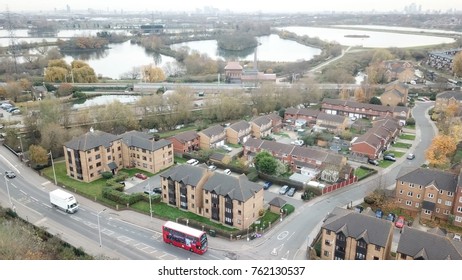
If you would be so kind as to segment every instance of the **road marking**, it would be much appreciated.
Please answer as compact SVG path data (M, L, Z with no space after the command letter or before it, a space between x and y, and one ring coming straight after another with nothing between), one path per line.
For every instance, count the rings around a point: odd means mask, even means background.
M100 231L103 233L109 236L113 235L114 233L114 231L104 228Z
M127 244L131 241L132 241L134 240L126 236L119 236L117 239L122 242L126 244Z
M51 209L53 207L51 205L44 203L42 203L42 205Z
M278 240L282 240L282 239L286 238L289 233L288 231L284 231L280 233L277 237Z
M284 256L280 258L283 260L287 260L289 256L289 251L290 253L289 249L284 255Z
M36 202L40 201L34 197L29 197Z
M293 236L295 232L293 232L287 239L287 241Z
M24 194L26 197L27 195L27 193L25 191L21 190L19 191Z

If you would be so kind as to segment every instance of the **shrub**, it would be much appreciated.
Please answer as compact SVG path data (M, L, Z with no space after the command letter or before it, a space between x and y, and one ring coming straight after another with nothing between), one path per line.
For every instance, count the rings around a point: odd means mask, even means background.
M105 179L111 179L113 176L112 172L108 171L105 171L101 173L102 177Z

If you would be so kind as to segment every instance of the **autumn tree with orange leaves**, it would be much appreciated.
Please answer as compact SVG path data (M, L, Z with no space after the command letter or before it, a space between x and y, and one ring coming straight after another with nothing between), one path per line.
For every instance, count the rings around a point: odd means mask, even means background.
M456 150L456 142L454 138L450 136L446 135L437 135L433 140L430 146L426 152L426 158L429 162L430 166L435 167L443 167L448 165L450 161L450 157L453 155Z

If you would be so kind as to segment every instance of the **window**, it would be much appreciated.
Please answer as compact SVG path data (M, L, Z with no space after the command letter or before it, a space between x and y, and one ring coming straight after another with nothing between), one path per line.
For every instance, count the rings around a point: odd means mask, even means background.
M445 205L448 206L452 206L452 201L445 201Z
M459 198L459 202L462 203L462 196L460 197ZM461 187L461 189L462 189L462 188Z
M434 198L434 194L432 193L428 193L428 198Z
M365 259L365 255L361 253L356 253L356 258L354 259L360 260L364 260Z
M438 213L440 212L440 208L436 208L435 212Z
M401 189L400 188L399 194L403 194L403 190Z
M412 201L406 200L406 204L407 206L411 206L412 205Z
M381 247L377 245L375 245L375 249L376 251L380 251L381 249Z
M331 241L326 239L325 241L325 245L331 246L329 245L331 245Z
M441 203L443 201L441 199L437 199L437 203Z
M416 198L417 196L417 199L420 199L421 195L419 194L417 194Z
M449 213L450 215L449 210L446 209L446 211L445 209L443 214L445 215L449 215Z
M206 213L209 213L209 209L207 207L205 210Z
M205 199L205 204L208 204L209 202L209 200L207 199Z
M101 165L101 162L97 162L99 163L96 163L96 167L101 167L102 163Z
M329 251L324 250L326 251L324 251L324 256L328 257L329 255Z
M414 188L414 184L412 183L411 183L408 185L412 188Z
M238 215L242 215L242 211L240 210L238 210Z
M419 203L415 203L415 207L417 208L421 205Z
M455 216L455 221L458 222L462 222L462 217L460 216Z
M331 230L326 230L326 235L330 235L331 234ZM461 212L462 212L462 211L461 210Z
M439 194L443 194L443 190L441 190L443 189L439 190Z
M462 206L458 206L460 207L457 207L457 212L462 213Z
M413 195L413 192L408 192L407 196L408 195L410 197L414 196Z
M431 213L431 211L427 209L425 209L424 212L424 214L430 215Z
M419 187L420 191L422 188L422 186L420 184Z
M101 157L101 155L97 155L96 154L95 159L100 159Z
M93 165L90 165L89 168L90 170L93 169Z
M191 194L191 199L194 199L195 198L194 194Z
M454 193L449 191L448 190L447 194L449 197L453 197Z

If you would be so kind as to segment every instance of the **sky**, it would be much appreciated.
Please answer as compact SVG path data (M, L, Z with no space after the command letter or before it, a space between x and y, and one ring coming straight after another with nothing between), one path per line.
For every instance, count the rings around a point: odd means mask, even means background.
M290 0L278 1L274 0L264 1L235 0L231 1L227 0L171 0L167 1L145 0L77 0L0 0L0 10L13 12L30 11L42 11L65 10L68 4L71 11L88 9L108 11L162 11L167 12L194 11L208 7L213 7L222 10L228 10L234 12L253 12L258 11L263 12L298 13L328 11L344 12L359 11L404 11L405 6L409 6L415 2L417 9L420 5L421 11L436 10L444 12L450 9L457 9L462 10L460 6L460 0L389 0L385 1L379 0L324 0L320 1L300 0Z

